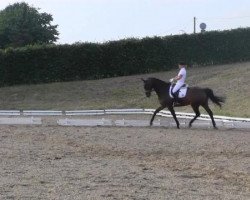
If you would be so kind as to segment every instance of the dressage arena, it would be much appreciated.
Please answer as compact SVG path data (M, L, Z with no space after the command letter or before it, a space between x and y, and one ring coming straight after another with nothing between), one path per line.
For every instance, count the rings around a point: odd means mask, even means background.
M1 156L0 167L0 199L128 199L134 199L138 200L147 199L183 199L187 200L202 199L219 199L246 200L250 199L250 127L248 119L241 119L217 118L218 131L213 129L210 120L206 119L205 115L195 122L190 130L187 125L192 116L182 113L177 116L181 124L181 130L176 129L173 119L167 116L167 111L156 117L154 127L148 126L152 110L137 110L137 114L132 110L127 110L125 116L121 111L109 110L108 112L98 111L53 112L39 111L12 111L0 112L0 152Z

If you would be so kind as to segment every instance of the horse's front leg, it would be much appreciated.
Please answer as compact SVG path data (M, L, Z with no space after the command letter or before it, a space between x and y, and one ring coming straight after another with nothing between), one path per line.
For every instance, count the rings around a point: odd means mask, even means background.
M156 114L165 108L164 106L160 106L160 107L156 109L150 121L150 126L152 126L153 122L154 119Z
M176 123L178 130L180 128L179 125L179 121L177 119L175 112L173 108L173 106L169 106L168 108L172 115Z

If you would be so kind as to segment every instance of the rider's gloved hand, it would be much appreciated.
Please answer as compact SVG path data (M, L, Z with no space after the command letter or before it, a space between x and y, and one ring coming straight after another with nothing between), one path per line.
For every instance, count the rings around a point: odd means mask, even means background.
M174 80L172 77L169 81L172 83Z

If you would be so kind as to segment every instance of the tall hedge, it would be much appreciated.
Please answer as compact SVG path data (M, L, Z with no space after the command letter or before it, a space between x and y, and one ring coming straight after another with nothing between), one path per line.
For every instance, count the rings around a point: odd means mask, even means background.
M28 84L78 80L95 79L144 73L168 70L176 66L176 63L180 60L186 61L190 64L201 65L230 63L250 60L250 27L243 29L237 29L229 31L221 31L207 32L202 34L180 35L139 39L128 39L117 41L113 41L101 44L90 43L86 43L70 45L53 45L29 46L22 48L0 50L0 86L20 84Z

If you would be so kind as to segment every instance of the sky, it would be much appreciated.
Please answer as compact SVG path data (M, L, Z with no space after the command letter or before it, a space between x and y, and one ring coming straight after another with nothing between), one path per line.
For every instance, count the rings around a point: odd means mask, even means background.
M77 42L96 42L100 43L115 40L130 38L140 38L158 36L165 36L173 34L193 33L194 29L194 17L196 17L196 32L201 32L199 27L201 23L206 23L207 26L206 31L215 30L222 30L243 27L250 27L250 0L0 0L0 11L8 6L16 2L25 2L34 7L40 9L39 12L45 12L53 15L53 25L58 24L59 37L58 44L71 44Z

